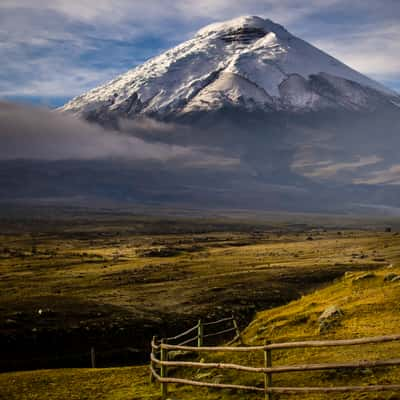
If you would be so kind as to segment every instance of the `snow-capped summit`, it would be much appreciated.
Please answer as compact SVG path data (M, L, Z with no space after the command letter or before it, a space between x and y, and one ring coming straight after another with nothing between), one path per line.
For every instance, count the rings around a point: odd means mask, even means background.
M233 32L233 31L247 29L262 32L262 36L268 32L280 30L284 32L288 33L282 26L275 23L268 19L266 19L256 16L242 16L237 18L222 22L213 23L204 27L197 32L196 36L209 36L211 35L218 36Z
M245 109L305 111L329 108L343 108L353 110L374 109L383 104L400 104L400 97L394 92L354 70L308 43L294 36L283 27L269 20L254 16L244 16L229 21L211 24L199 30L193 38L171 49L105 84L71 100L61 109L92 120L104 121L120 117L134 118L138 113L160 117L218 109L225 107L240 107Z

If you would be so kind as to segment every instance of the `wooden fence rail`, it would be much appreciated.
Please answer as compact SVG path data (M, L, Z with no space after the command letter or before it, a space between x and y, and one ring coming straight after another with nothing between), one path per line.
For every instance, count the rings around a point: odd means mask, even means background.
M215 321L207 322L203 322L203 326L209 326L223 323L229 321L234 320L234 317L232 316L230 317L222 318L222 319Z
M240 346L236 347L228 346L193 346L173 345L162 342L158 345L154 338L152 342L152 352L150 358L151 376L161 384L162 390L162 398L166 399L168 383L225 389L234 389L264 392L266 399L272 399L273 393L308 393L319 392L323 393L400 391L400 384L357 386L320 387L281 387L273 386L272 378L273 374L338 369L342 368L347 369L400 366L400 357L387 360L364 360L360 361L280 366L272 367L272 350L278 350L314 347L332 347L387 343L387 342L400 341L400 335L385 336L345 340L308 341L280 343L271 343L267 342L262 346ZM255 373L262 373L264 377L264 386L252 386L206 382L167 376L167 369L172 367L177 368L216 369L224 369ZM210 363L190 361L170 361L167 354L172 350L176 351L201 352L250 352L259 351L264 353L264 367L253 367L230 363ZM161 351L159 360L156 355L156 351ZM160 375L155 369L160 368ZM223 333L230 331L224 329Z
M235 332L236 334L231 343L237 340L241 340L240 333L237 322L233 315L230 317L226 317L216 321L206 322L199 320L197 324L194 326L181 333L171 337L164 338L164 344L170 344L176 346L183 346L187 344L192 342L197 341L197 345L196 348L203 346L204 339L212 337L222 336L231 332ZM216 332L206 333L204 332L214 326L229 323L229 321L232 325L231 327L222 329ZM186 337L193 332L196 332L196 336ZM173 344L170 343L178 340L183 340L179 343Z
M197 331L198 327L198 324L196 324L196 325L189 329L175 336L166 338L164 339L167 343L168 342L179 339L183 337L188 335L188 334L192 332Z
M400 358L385 360L363 361L336 363L309 364L288 366L270 367L251 367L228 363L212 363L183 361L162 361L158 359L152 354L151 359L155 364L172 367L186 367L210 369L231 369L248 372L259 373L281 373L294 372L309 371L324 370L344 368L369 368L383 366L391 366L400 365Z
M276 350L311 347L331 347L359 345L368 344L381 343L395 341L400 341L400 335L389 335L387 336L373 337L367 338L344 340L309 341L293 342L268 344L259 346L248 346L242 347L222 346L196 347L173 345L164 344L164 347L169 350L178 350L200 352L244 352L253 351Z

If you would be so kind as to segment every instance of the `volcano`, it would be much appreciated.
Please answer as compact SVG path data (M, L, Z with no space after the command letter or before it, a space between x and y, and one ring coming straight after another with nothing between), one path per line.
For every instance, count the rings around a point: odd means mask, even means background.
M73 99L56 112L66 117L78 118L102 129L112 130L118 138L111 157L107 157L107 143L115 143L101 134L99 138L102 157L91 155L90 144L95 134L85 141L86 150L94 159L73 161L70 153L61 160L3 161L0 195L9 197L10 187L14 197L79 198L103 198L141 204L174 205L291 211L334 212L374 211L400 213L400 96L396 92L350 68L338 60L288 32L283 26L253 15L205 26L190 39L103 85ZM185 159L161 156L157 161L137 156L142 150L134 148L136 156L131 159L126 156L130 148L120 143L139 143L150 154L161 153L167 148L170 154L185 154ZM73 149L72 138L67 145L55 145L58 154L65 148ZM115 149L125 148L122 157L115 156ZM40 142L36 147L44 149Z
M76 98L65 105L62 110L74 113L90 120L104 121L120 118L133 118L139 115L146 115L161 119L179 117L185 114L207 111L214 111L233 106L242 110L261 110L266 112L287 111L313 111L330 109L361 110L374 110L383 106L400 106L400 98L397 94L354 70L308 43L294 36L283 27L267 19L253 16L246 16L229 21L210 25L198 31L193 38L133 69L106 84Z

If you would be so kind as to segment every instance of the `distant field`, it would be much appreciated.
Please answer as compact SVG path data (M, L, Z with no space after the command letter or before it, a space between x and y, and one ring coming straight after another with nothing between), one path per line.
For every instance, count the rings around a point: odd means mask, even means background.
M266 218L251 219L247 215L215 217L197 215L193 218L136 216L129 213L116 214L103 212L95 215L82 213L74 217L61 215L2 216L0 236L0 349L2 353L0 368L6 370L46 367L89 366L91 345L96 347L99 366L139 363L147 357L148 340L154 334L175 333L192 324L199 318L212 319L235 312L243 327L257 311L284 304L350 271L374 269L389 265L394 254L400 253L400 237L394 232L383 232L388 221L361 221L329 218L318 224L318 217L308 220L302 217Z
M399 245L397 239L384 238L380 244L393 264L383 267L371 274L360 272L350 273L327 286L286 305L258 313L252 322L241 334L246 345L260 345L267 339L273 342L325 339L343 339L394 334L398 334L400 327L400 311L399 306L400 280L391 282L384 279L390 274L400 275L400 264ZM134 400L144 399L151 400L160 399L159 384L149 384L149 373L148 366L98 369L67 369L4 373L0 374L0 400L59 400L82 399ZM380 367L378 368L340 369L325 371L273 375L273 384L277 386L337 386L399 383L400 367ZM319 348L273 351L273 366L288 365L396 358L400 349L400 343L392 343L334 348ZM198 388L170 384L169 389L171 399L190 400L252 400L261 399L260 395L242 391ZM230 383L263 386L263 374L218 370L210 371L193 368L184 372L170 370L170 375L218 383ZM232 362L256 367L264 364L263 355L258 353L202 353L201 360L205 362ZM399 400L400 394L394 392L374 393L334 394L335 400ZM340 307L343 313L341 319L324 333L319 332L318 319L324 309L333 305ZM326 400L334 397L328 394L275 395L274 400Z

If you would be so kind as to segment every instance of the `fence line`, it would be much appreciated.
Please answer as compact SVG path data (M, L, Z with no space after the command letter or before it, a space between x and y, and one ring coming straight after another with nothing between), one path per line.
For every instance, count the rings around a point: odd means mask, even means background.
M203 382L180 378L162 378L152 367L152 373L158 381L165 384L170 383L216 388L226 389L249 390L268 393L270 394L277 393L285 394L296 393L303 393L320 392L325 393L338 392L364 392L395 391L400 390L400 384L384 385L353 386L323 387L273 387L265 388L252 386L229 384L220 384L208 382Z
M311 347L331 347L359 345L368 344L381 343L395 341L400 341L400 335L390 335L386 336L346 340L307 341L296 342L278 343L257 346L235 347L219 346L197 347L173 345L169 345L165 344L164 347L169 350L178 350L198 352L239 352L271 350L300 348Z
M400 341L400 334L384 336L343 340L304 341L281 343L273 343L267 342L262 346L201 346L202 340L198 340L198 347L168 344L163 341L158 345L154 337L152 341L152 352L150 358L151 377L159 382L162 388L162 398L166 400L168 383L224 389L234 389L264 392L266 399L272 399L273 393L309 393L318 392L322 393L400 391L400 384L357 386L315 387L283 387L273 386L272 380L273 374L293 372L301 372L347 368L347 369L381 367L400 366L400 358L385 360L364 360L360 361L278 366L272 367L272 350L289 350L297 348L320 347L334 347L384 343L396 341ZM225 369L264 374L264 386L251 386L222 383L206 382L180 378L168 377L167 372L168 367L182 368ZM172 350L176 350L200 353L201 352L247 352L262 351L264 355L264 367L253 367L230 363L210 363L190 361L170 361L167 353ZM234 328L226 329L214 334L202 335L201 339L226 333L237 329L236 321L232 318L226 318L221 321L233 321ZM197 325L198 333L203 332L199 327L215 325L220 321L202 324L200 320ZM156 350L160 350L160 360L156 356ZM235 338L241 337L238 330ZM157 373L156 368L160 368L160 374Z
M203 382L198 381L179 378L162 378L152 367L152 372L155 378L161 383L170 383L183 384L195 386L199 386L217 388L233 389L244 390L252 390L262 392L264 392L264 388L255 387L242 385L228 384L219 384L215 383Z
M203 322L203 326L209 326L218 324L229 321L234 319L234 317L232 316L230 317L223 318L221 319L216 321L208 322Z
M196 325L189 329L175 336L166 338L164 340L168 342L169 341L175 340L185 336L190 333L198 329L198 324L196 324Z
M327 347L348 346L368 344L381 343L395 341L400 341L400 334L398 335L391 335L375 337L371 337L355 339L336 340L314 341L303 341L297 342L279 343L271 344L264 346L267 349L287 349L294 348L317 347Z
M223 335L223 334L231 332L236 330L234 326L233 328L231 328L214 333L203 335L203 338L213 337Z
M186 344L194 341L198 341L198 335L197 335L193 337L188 339L181 343L180 342L180 346L182 346Z
M237 322L234 316L232 316L223 318L216 321L206 322L199 320L197 324L183 332L174 336L170 337L164 338L165 345L179 346L183 346L196 340L197 338L197 346L193 348L203 347L204 339L212 337L221 336L231 332L237 332L231 343L237 340L241 340L240 333ZM214 326L224 324L229 322L233 323L231 327L227 329L225 328L216 332L213 332L205 334L204 330ZM174 345L171 342L184 338L190 334L196 331L196 335L186 339L181 342Z
M209 369L231 369L241 371L257 373L277 373L298 372L335 369L344 368L369 368L381 366L391 366L400 365L400 358L386 360L358 361L354 362L332 363L310 364L295 365L291 366L267 367L252 367L229 363L210 363L186 361L162 361L158 359L151 353L150 360L159 365L174 367L187 367Z

